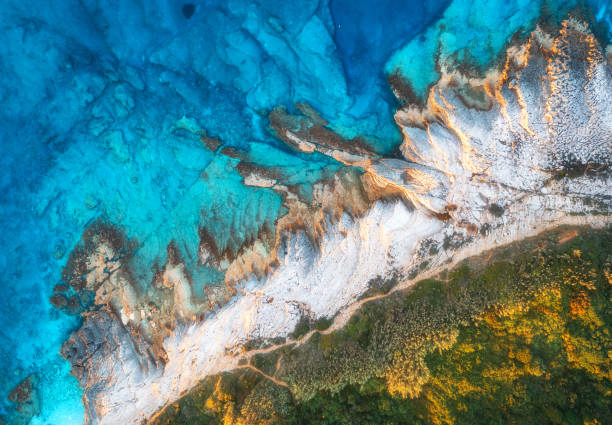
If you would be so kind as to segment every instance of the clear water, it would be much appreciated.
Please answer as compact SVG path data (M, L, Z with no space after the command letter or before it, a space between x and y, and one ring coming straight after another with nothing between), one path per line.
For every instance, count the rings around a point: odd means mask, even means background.
M0 170L0 285L4 295L0 300L0 414L10 414L14 406L5 399L12 388L30 373L38 374L42 413L32 423L69 425L82 422L81 390L57 350L80 321L55 310L48 301L69 254L87 225L100 216L121 227L140 244L136 256L137 274L148 282L154 262L164 263L165 246L174 239L201 283L218 278L213 271L197 265L197 227L206 226L221 248L238 246L265 226L273 228L275 219L284 212L280 197L271 189L246 187L234 167L238 160L210 151L199 139L200 130L241 152L248 162L275 169L284 184L299 185L306 194L312 183L334 173L341 165L319 155L302 155L285 148L268 131L267 113L280 104L291 110L296 102L307 102L330 122L330 127L346 137L365 135L375 151L386 153L401 141L391 115L397 106L385 81L385 69L397 65L419 91L436 78L431 66L438 39L446 49L470 49L484 67L514 31L537 18L538 10L531 2L509 1L498 7L485 7L477 1L437 1L417 2L345 0L289 2L248 1L96 0L21 1L4 0L0 6ZM599 1L593 9L600 20L609 21L609 3ZM475 41L484 33L494 34L488 49L480 49ZM438 19L453 23L452 29L440 34Z

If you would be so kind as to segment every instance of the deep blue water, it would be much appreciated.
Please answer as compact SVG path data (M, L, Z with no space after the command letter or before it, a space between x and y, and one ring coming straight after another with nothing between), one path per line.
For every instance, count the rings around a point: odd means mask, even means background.
M240 151L254 164L275 168L285 184L300 185L306 193L312 183L335 172L340 165L322 156L297 154L282 146L268 131L267 112L282 104L291 110L296 102L308 102L343 136L365 135L375 150L388 153L401 140L391 115L397 106L385 81L384 71L397 65L419 91L435 78L432 46L439 38L447 41L447 49L478 48L474 38L490 31L493 48L477 53L485 64L512 33L494 29L511 18L516 31L524 21L537 19L538 9L513 0L496 7L481 7L470 19L467 1L436 1L418 2L345 0L288 2L260 1L83 0L31 1L4 0L0 6L0 199L0 285L4 295L0 300L0 416L15 407L5 399L9 391L31 372L39 375L42 412L33 423L69 424L82 422L81 392L57 350L80 321L55 310L48 301L69 254L86 226L100 216L121 227L139 243L136 272L148 282L154 261L164 262L165 246L174 238L201 283L220 278L213 271L197 265L198 226L206 226L221 247L232 247L255 235L264 226L272 227L283 210L280 197L270 189L246 187L234 167L238 160L210 151L199 139L199 129ZM453 23L457 37L452 43L435 28L439 19ZM602 1L593 7L599 20L609 20L609 5Z

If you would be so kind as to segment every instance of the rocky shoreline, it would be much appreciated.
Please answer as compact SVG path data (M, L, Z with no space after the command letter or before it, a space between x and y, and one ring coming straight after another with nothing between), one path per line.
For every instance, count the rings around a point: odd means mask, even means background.
M206 376L237 367L245 346L251 340L271 341L288 337L304 314L314 319L336 316L335 327L347 320L371 279L397 273L403 282L487 249L521 239L562 224L602 226L610 222L612 145L612 74L605 52L583 22L571 17L553 34L538 28L524 44L509 46L504 66L477 80L455 71L441 76L422 108L406 104L394 117L404 136L400 158L385 158L327 131L312 113L300 116L278 115L274 128L280 138L297 151L327 155L346 165L333 179L316 187L310 204L266 174L259 176L257 167L243 167L246 183L266 186L282 194L288 213L279 219L274 233L261 234L231 255L220 253L202 236L200 261L215 265L226 277L223 284L196 295L188 266L168 244L167 263L156 268L153 282L139 282L130 272L129 251L137 248L103 230L86 233L65 273L74 291L88 290L93 302L81 302L84 322L61 349L84 390L88 424L135 424L147 419L167 403L171 403Z

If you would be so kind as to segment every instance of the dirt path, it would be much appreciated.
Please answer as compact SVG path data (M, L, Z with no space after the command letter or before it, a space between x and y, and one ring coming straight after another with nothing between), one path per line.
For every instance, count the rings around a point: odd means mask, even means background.
M265 373L251 364L246 364L248 365L242 365L235 368L238 369L249 369L261 375L275 384L282 387L289 388L289 385L283 381L277 379L272 376Z

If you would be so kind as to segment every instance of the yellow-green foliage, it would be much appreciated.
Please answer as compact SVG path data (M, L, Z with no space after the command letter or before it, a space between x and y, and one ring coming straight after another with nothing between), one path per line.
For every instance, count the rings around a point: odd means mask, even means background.
M255 362L276 378L289 384L290 392L252 371L242 370L205 380L206 390L196 389L163 413L157 423L322 424L612 424L612 233L608 230L584 230L562 247L556 246L557 236L551 234L493 254L491 263L471 261L451 270L448 281L424 280L411 289L365 305L342 330L327 335L315 334L306 344L277 351L270 359L258 358Z
M547 282L529 299L510 305L490 309L475 318L470 325L461 328L457 341L451 349L428 356L428 363L432 377L424 390L427 410L427 423L480 423L485 418L503 422L524 423L609 423L612 419L611 409L612 385L612 344L609 308L610 285L590 264L564 254L560 258L564 263L556 273L544 265L542 271L555 278Z
M187 424L259 425L278 424L292 424L295 417L295 409L292 402L290 393L284 388L276 386L256 372L248 369L243 369L206 378L186 395L176 402L164 409L151 423L162 425Z

